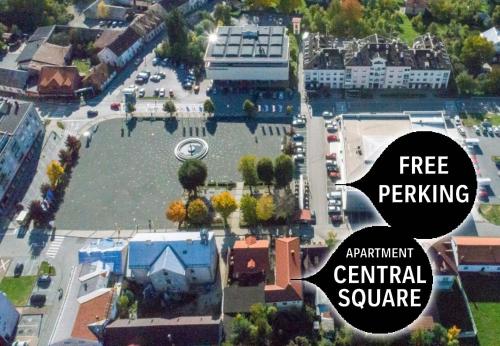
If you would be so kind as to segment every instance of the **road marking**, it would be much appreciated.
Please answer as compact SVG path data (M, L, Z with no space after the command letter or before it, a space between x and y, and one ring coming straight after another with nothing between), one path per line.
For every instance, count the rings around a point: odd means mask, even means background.
M55 258L64 240L64 236L55 236L53 241L51 243L46 253L46 256L50 258Z
M0 271L6 272L11 261L10 259L5 259L7 260L1 259L0 260Z

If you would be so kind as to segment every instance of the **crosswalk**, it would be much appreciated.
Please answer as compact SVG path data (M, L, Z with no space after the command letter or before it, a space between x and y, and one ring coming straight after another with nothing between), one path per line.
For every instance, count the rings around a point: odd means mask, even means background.
M46 256L50 258L55 258L64 240L64 236L55 236L53 241L50 242L50 245L47 251Z

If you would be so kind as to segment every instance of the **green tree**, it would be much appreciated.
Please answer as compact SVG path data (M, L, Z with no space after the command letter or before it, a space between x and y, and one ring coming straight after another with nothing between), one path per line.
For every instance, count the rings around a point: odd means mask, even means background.
M252 155L246 155L241 157L239 162L238 169L242 176L244 183L249 187L252 192L252 187L257 185L258 180L256 166L256 157Z
M423 21L423 17L422 14L417 14L419 15L415 16L411 19L411 23L413 27L418 33L423 34L425 31L425 25Z
M327 239L325 239L325 243L329 249L332 249L335 245L337 243L336 234L334 231L329 231L327 235Z
M207 175L207 167L202 161L194 159L191 159L184 161L180 168L179 167L178 176L179 181L184 189L188 190L190 194L194 192L195 196L198 187L204 185Z
M289 14L297 10L301 5L302 4L301 0L279 0L279 3L278 8L283 12L287 14Z
M429 9L432 15L437 21L442 22L447 22L453 17L452 15L454 11L454 3L450 0L430 0L429 5Z
M290 184L293 179L294 169L294 165L292 160L289 155L282 154L275 159L274 170L276 185L278 188L282 188L286 187Z
M207 219L208 213L208 208L203 200L199 198L198 198L189 202L188 208L187 209L187 213L189 221L195 224L200 224L204 223Z
M287 346L311 346L311 343L307 337L303 336L296 336L293 340L289 342Z
M446 328L445 328L440 324L436 323L433 328L432 330L433 340L432 344L435 345L446 345L448 341L448 332Z
M233 213L238 207L237 201L231 193L227 191L224 191L212 197L212 203L214 208L223 218L225 226L227 223L227 219L231 213Z
M215 106L212 100L210 99L206 99L203 105L204 112L209 113L210 117L215 111Z
M469 69L473 73L477 73L480 71L483 64L490 61L495 54L495 50L493 44L484 38L478 35L473 35L475 36L470 36L465 39L462 50L462 58L464 63Z
M346 326L342 326L337 332L335 343L336 346L349 346L353 344L354 338L354 334L351 328L350 328Z
M464 72L460 73L456 78L456 83L459 90L461 94L466 95L470 95L474 94L477 90L478 86L477 82L472 75L471 75L464 71Z
M245 194L241 197L240 202L240 209L242 213L243 219L249 226L254 226L257 224L258 220L256 212L257 200L257 199L249 194Z
M163 105L163 110L168 113L169 113L171 117L172 117L175 112L177 111L176 108L175 104L171 100L167 100Z
M431 346L433 343L433 335L430 331L422 329L418 329L411 333L410 338L410 345L415 346Z
M247 115L247 116L251 116L255 114L255 112L256 108L254 103L248 99L246 99L243 103L243 109Z
M260 158L257 163L256 169L259 180L266 184L268 187L268 189L270 189L270 185L272 185L274 177L274 168L272 160L270 158L264 157L265 158Z
M217 24L225 25L226 26L231 25L231 6L225 3L219 3L214 7L214 11L213 16Z
M500 26L500 5L496 5L493 11L492 15L492 19L495 26Z
M499 96L500 94L500 67L498 67L494 66L492 72L490 72L487 76L487 78L484 84L484 92L488 94Z
M278 191L273 195L274 199L275 209L276 210L275 215L276 218L283 219L289 224L291 223L298 209L297 200L290 189L282 190Z
M136 109L134 104L130 102L127 102L125 106L125 112L130 114L134 113Z
M255 334L256 336L256 328L247 318L238 313L232 322L232 329L231 334L229 337L229 345L256 345Z
M170 51L173 57L180 59L184 59L186 58L188 43L189 43L188 34L188 29L186 24L184 15L175 7L173 10L169 12L165 21L166 23L166 29L168 37L170 47L171 47Z
M270 220L273 216L275 211L275 205L273 199L273 197L269 195L262 195L257 201L256 209L256 213L258 220L262 221L266 221Z
M130 302L128 296L126 295L121 295L118 300L118 308L119 314L121 318L127 318L128 316L128 311Z

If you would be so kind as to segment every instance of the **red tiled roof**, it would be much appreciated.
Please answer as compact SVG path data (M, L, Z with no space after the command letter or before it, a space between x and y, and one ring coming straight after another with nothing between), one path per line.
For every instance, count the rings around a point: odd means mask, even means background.
M40 94L48 93L67 94L72 94L79 87L81 79L77 68L73 66L43 66L40 72L40 76L38 86L38 90Z
M266 302L271 302L297 300L301 300L303 295L302 290L302 281L292 281L292 279L301 279L300 239L296 237L290 237L288 238L280 238L276 239L275 248L275 285L266 285L265 289L266 297Z
M471 264L486 265L491 264L495 265L500 264L500 237L472 237L459 236L451 238L457 248L458 262L461 265Z
M77 316L74 323L71 337L88 340L97 340L96 336L89 330L88 326L94 323L102 321L108 318L113 296L113 291L111 290L80 304Z
M241 278L241 274L249 274L262 273L265 275L269 267L269 241L265 240L257 240L255 237L251 236L243 240L236 241L231 252L232 268L233 278Z

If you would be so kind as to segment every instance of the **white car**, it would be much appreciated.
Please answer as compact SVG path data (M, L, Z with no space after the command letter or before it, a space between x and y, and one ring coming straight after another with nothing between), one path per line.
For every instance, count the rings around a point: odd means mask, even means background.
M336 132L338 129L337 125L333 124L329 124L326 126L326 130L329 132Z
M145 96L145 89L143 88L141 88L138 93L141 98Z
M328 111L324 111L322 114L323 117L326 118L331 118L333 117L333 113Z
M139 90L138 89L138 86L134 84L132 84L128 87L134 90L135 91Z
M161 88L159 92L159 96L161 97L165 97L165 88Z
M306 123L304 119L295 119L294 121L293 119L292 125L295 126L300 127L305 126Z
M296 149L295 147L295 152L298 154L303 154L305 152L303 147L297 147Z
M460 126L461 124L461 120L459 116L458 115L454 117L455 124L456 126Z
M327 193L327 198L328 200L332 199L336 199L340 200L342 197L342 192L340 191L332 191Z
M294 143L295 147L303 147L303 143L304 142L298 141Z
M492 128L491 126L487 128L487 131L489 135L493 136L494 134L493 126Z
M296 161L304 161L305 157L306 156L302 153L299 153L293 156L295 162Z
M493 126L493 130L496 135L500 136L500 127L498 126Z
M333 166L333 167L337 166L337 162L334 160L326 160L326 164L327 168L329 166Z
M479 126L478 125L474 125L473 128L473 130L477 133L475 134L480 134L481 132L481 130Z
M329 199L328 202L328 206L339 206L339 208L342 204L341 199Z
M465 129L461 126L457 126L457 131L458 131L460 135L465 136L466 136L466 134Z
M328 207L328 213L339 213L341 212L341 208L340 206L330 205Z

